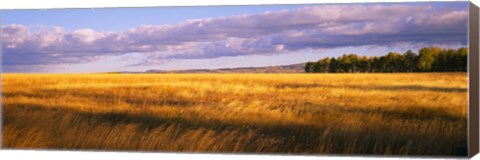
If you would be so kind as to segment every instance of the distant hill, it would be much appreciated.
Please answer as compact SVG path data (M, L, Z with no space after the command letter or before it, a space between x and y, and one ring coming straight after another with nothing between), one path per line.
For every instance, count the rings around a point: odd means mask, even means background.
M256 67L248 67L232 68L210 69L200 69L178 70L147 70L146 73L304 73L304 69L305 63L300 63L302 64L282 65L278 66Z

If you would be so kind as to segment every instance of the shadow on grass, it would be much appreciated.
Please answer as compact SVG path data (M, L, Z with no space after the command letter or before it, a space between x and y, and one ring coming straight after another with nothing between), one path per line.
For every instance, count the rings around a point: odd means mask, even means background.
M210 105L215 103L215 99L210 99L210 101L201 101L180 97L175 97L175 95L166 95L166 97L157 97L159 98L151 97L142 97L142 95L128 95L120 96L101 92L97 92L91 89L75 89L75 92L69 91L67 90L49 89L38 90L37 93L19 91L11 92L4 92L1 96L5 98L16 97L45 98L53 98L62 97L69 94L75 97L85 98L98 100L103 103L112 104L119 100L123 102L140 106L145 105L154 106L158 106L167 105L179 107L186 107L200 105ZM125 88L134 89L137 87L114 87L107 90L113 90ZM144 88L143 86L138 88Z
M395 91L422 91L443 92L467 92L467 88L451 87L432 87L428 86L412 85L391 86L383 85L384 86L378 85L371 86L361 85L334 85L314 84L280 84L275 87L280 89L287 88L325 88L346 89L368 90L374 90Z
M439 108L433 109L435 108L423 107L419 106L411 107L407 107L404 109L395 109L391 110L379 109L354 108L340 107L340 106L335 109L332 109L342 112L354 113L367 114L382 115L383 117L387 117L396 119L409 120L435 120L458 121L467 121L467 118L465 116L457 115L451 113L443 109Z
M412 133L401 133L385 130L386 131L378 130L374 131L368 130L341 130L310 125L296 124L246 124L231 122L226 122L217 120L189 119L182 117L169 118L155 116L147 113L143 114L134 114L123 112L117 112L97 113L87 112L70 109L66 106L46 106L35 104L18 104L5 106L5 114L4 125L13 125L15 114L24 111L28 114L43 115L65 116L74 117L70 122L64 122L74 125L80 123L87 123L91 126L95 126L101 124L108 124L113 126L121 124L137 124L139 132L145 132L154 129L163 125L176 125L181 130L202 128L215 131L218 134L223 131L234 130L240 131L240 135L249 131L254 131L260 137L278 139L282 140L277 145L283 146L282 149L276 150L264 151L264 153L298 153L307 154L317 153L313 148L323 145L329 146L332 150L324 152L330 154L339 154L353 152L346 150L354 146L360 147L356 154L379 154L379 146L391 146L391 154L400 154L405 151L404 146L413 146L408 153L419 155L453 155L462 156L467 155L462 142L460 145L450 146L453 142L440 134L427 135ZM352 112L368 112L359 110L349 110ZM439 144L442 147L430 148ZM243 152L255 152L247 150Z

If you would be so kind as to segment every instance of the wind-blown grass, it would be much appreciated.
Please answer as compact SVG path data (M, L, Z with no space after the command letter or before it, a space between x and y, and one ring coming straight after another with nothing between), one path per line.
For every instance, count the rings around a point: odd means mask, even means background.
M3 123L3 147L8 148L107 150L210 152L313 154L359 154L412 155L439 155L462 156L466 155L467 137L467 73L410 73L408 74L3 74L2 87Z

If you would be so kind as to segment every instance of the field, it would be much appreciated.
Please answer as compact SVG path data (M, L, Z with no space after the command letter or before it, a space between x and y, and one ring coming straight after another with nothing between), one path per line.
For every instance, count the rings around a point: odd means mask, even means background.
M372 154L395 155L436 155L465 156L467 151L467 73L392 73L388 74L2 74L3 133L2 145L6 148L108 150L187 152L305 154Z

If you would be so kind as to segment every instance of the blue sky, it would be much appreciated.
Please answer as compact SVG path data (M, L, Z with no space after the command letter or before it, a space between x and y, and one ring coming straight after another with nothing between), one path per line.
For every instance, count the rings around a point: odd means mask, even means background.
M120 31L147 24L151 25L166 24L175 24L187 19L214 18L243 14L252 14L264 11L272 11L297 8L305 5L265 5L261 7L255 6L215 6L193 7L156 7L134 8L107 8L85 9L61 9L39 10L2 10L1 18L2 24L21 24L34 27L38 25L51 26L61 26L67 30L71 30L85 28L91 28L98 31Z
M249 6L214 6L192 7L156 7L134 8L106 8L84 9L59 9L37 10L2 10L0 16L1 24L21 24L34 27L38 25L49 26L61 26L67 30L71 30L85 28L91 28L98 31L120 31L146 24L154 25L155 24L175 24L187 19L214 18L243 14L253 14L265 11L274 11L297 8L309 5L308 4L298 5L271 5ZM430 4L434 7L456 9L465 9L465 3L450 2L436 3L417 2L419 3L402 3L404 4L419 5ZM379 3L386 5L399 3ZM379 4L377 3L367 3L370 5Z
M346 53L354 53L371 56L382 55L390 51L403 52L409 49L417 50L422 47L435 46L456 48L466 46L467 36L467 2L424 2L420 3L385 3L351 4L301 5L226 6L194 7L115 8L91 9L13 10L1 10L3 72L94 72L117 71L143 71L151 69L166 69L221 68L276 65L299 63L316 60L326 56L336 56Z

